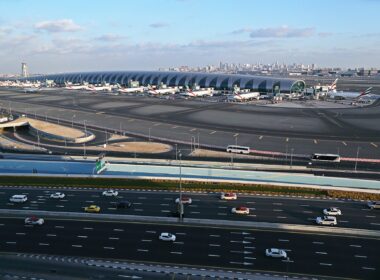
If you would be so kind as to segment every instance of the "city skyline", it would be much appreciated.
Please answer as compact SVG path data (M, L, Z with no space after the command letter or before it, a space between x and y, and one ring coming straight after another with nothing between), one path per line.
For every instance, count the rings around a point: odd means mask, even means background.
M377 49L380 42L380 33L377 28L377 11L380 7L380 1L366 0L302 2L298 0L286 1L223 1L171 0L151 1L147 0L135 2L123 1L65 1L65 5L58 6L54 2L42 0L32 2L25 0L12 1L2 0L0 6L3 13L0 17L0 47L1 73L20 73L20 62L27 62L31 72L36 73L101 70L152 70L168 67L214 65L222 61L238 63L270 63L277 61L284 63L316 64L322 67L338 67L347 68L380 66L380 54Z

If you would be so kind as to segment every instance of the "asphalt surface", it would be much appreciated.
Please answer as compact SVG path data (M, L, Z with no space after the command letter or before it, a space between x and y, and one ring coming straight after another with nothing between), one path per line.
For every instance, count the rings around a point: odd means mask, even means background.
M135 223L124 223L81 221L47 220L43 226L25 226L22 219L14 219L0 218L0 226L2 230L0 245L3 251L47 254L51 253L75 256L85 256L178 264L183 264L230 268L242 268L252 270L258 270L325 275L363 279L378 279L379 275L380 260L378 256L379 240L342 237L311 234L302 234L253 230L240 231L227 229L178 226L166 226ZM275 247L285 249L290 257L290 263L264 257L265 248ZM159 241L158 237L161 232L170 232L176 234L177 239L174 243Z
M149 135L156 139L163 138L175 141L198 142L198 136L200 145L206 146L225 147L230 144L246 145L256 150L272 151L299 154L324 153L338 153L343 156L350 157L356 157L359 148L359 157L366 158L380 158L380 126L378 125L380 118L378 107L337 109L299 108L274 108L237 104L178 99L171 100L140 96L130 96L92 95L88 93L68 92L63 90L51 91L39 94L27 94L6 90L1 91L2 100L1 105L4 110L11 107L15 110L28 114L53 117L81 123L86 119L88 126L104 127L110 130L114 130Z
M239 195L236 201L221 200L217 193L203 194L186 193L182 196L192 198L192 203L185 206L185 218L208 219L265 222L314 225L316 216L323 216L322 210L329 207L339 207L343 215L337 217L339 227L356 228L380 230L380 211L369 209L364 202L336 200L311 199L251 196L247 195ZM59 190L39 189L11 188L2 187L0 194L0 209L37 210L71 212L84 212L84 207L94 204L100 206L102 213L110 214L156 216L164 217L171 216L178 209L174 199L179 197L179 193L166 192L120 191L117 197L104 197L101 190L78 190L74 191L60 190L66 194L65 199L50 199L50 194ZM9 202L9 198L15 194L25 194L29 197L27 202L20 204ZM231 208L242 206L250 208L250 215L231 214ZM127 200L134 204L130 209L116 209L116 203Z

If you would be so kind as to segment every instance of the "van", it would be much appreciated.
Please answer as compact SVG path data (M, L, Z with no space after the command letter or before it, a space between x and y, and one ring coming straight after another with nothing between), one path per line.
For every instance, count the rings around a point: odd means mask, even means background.
M28 200L26 195L13 195L9 200L10 202L21 203L26 202Z

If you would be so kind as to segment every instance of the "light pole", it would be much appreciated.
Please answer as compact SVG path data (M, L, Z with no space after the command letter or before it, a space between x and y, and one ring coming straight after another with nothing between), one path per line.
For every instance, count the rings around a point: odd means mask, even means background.
M292 168L293 156L294 148L291 148L290 164L290 168Z
M235 144L237 147L238 139L238 134L236 134L234 135L235 139Z
M86 120L84 120L84 124L85 136L87 136L86 122Z
M175 158L177 162L178 160L177 158L178 154L178 145L176 142L175 147Z
M200 133L198 130L197 134L198 146L197 144L199 150L200 146Z
M73 119L76 117L75 113L72 117L72 128L73 126Z
M151 140L151 127L149 127L149 143Z
M360 148L360 146L358 146L357 149L356 159L355 164L355 172L357 172L357 166L359 154Z
M180 167L179 172L179 190L180 188L179 197L179 212L180 221L182 221L183 217L183 211L182 194L182 164L181 159L182 155L180 150L179 152Z

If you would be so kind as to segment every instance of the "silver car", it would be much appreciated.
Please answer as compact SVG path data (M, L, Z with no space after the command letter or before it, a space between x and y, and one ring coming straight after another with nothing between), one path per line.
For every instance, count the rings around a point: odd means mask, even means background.
M380 201L369 201L367 204L367 206L371 209L380 209Z

